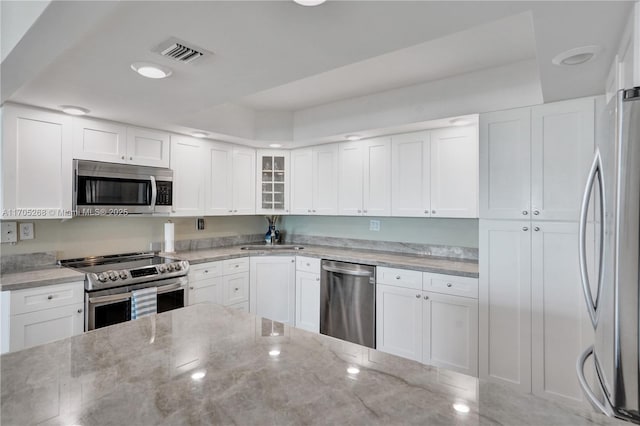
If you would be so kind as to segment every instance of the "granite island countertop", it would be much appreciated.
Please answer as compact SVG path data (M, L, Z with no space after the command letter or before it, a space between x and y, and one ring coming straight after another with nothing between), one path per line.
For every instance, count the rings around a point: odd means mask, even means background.
M472 377L424 365L339 340L293 328L238 311L211 304L201 304L100 329L60 341L1 356L1 415L3 425L87 425L228 424L251 425L274 424L339 424L394 425L398 424L479 425L628 425L596 413L586 406L560 404L482 381ZM463 404L469 407L469 413L456 412L452 404Z

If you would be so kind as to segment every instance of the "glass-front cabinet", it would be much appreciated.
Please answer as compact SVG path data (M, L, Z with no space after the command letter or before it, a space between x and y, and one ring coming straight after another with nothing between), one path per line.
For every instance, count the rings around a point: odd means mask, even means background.
M257 174L258 180L257 185L258 191L256 191L257 196L256 205L258 214L268 214L272 213L283 214L289 213L289 190L290 180L289 163L290 155L288 151L268 150L258 150L257 169Z

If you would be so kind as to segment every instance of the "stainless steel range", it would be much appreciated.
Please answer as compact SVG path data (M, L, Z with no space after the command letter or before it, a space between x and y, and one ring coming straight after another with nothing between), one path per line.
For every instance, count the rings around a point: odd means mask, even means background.
M157 287L157 309L159 313L185 306L187 291L189 262L163 257L151 253L134 253L61 260L59 264L85 273L85 331L91 330L131 320L131 292L142 288Z

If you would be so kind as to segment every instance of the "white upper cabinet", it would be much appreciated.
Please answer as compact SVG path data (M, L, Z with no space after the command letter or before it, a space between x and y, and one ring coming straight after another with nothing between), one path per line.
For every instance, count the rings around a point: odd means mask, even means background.
M203 152L202 141L191 137L176 135L171 135L171 168L174 172L173 181L174 194L172 209L172 216L196 216L204 214L204 176L203 171L205 164L203 160Z
M440 129L431 132L430 172L431 213L431 217L450 217L471 218L478 217L478 175L479 171L478 146L478 131L476 126L466 126Z
M391 212L391 142L389 137L382 137L359 141L349 142L340 144L339 163L339 185L338 194L339 214L344 215L388 216Z
M532 108L531 181L531 207L532 219L578 221L584 187L595 146L594 138L595 128L594 122L595 98L585 98L536 106Z
M488 113L480 115L480 217L498 219L527 219L530 211L531 177L530 153L531 139L531 108L521 108L512 110Z
M338 144L330 144L315 147L295 150L291 151L291 213L305 215L313 214L324 215L333 215L337 214L338 194Z
M424 131L408 134L396 135L392 137L392 216L400 216L430 217L430 204L430 132Z
M291 179L289 165L290 155L289 151L267 150L257 150L257 188L255 202L255 209L257 214L285 214L289 213L289 188Z
M4 105L2 112L2 199L3 219L18 218L71 218L73 181L72 170L72 127L71 118L66 115L12 105Z
M207 141L204 145L204 154L203 158L205 163L204 169L205 215L243 215L255 213L255 150L223 143Z
M117 163L126 163L127 157L127 129L125 125L113 122L76 117L73 117L73 158L96 161L103 161Z
M133 164L137 165L168 168L170 164L170 137L169 133L157 130L134 127L107 121L84 118L73 118L73 157L77 159Z

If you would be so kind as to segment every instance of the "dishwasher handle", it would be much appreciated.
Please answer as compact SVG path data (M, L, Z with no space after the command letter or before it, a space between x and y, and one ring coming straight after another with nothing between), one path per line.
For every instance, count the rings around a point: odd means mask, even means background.
M322 265L322 269L331 272L339 273L347 275L357 276L364 277L372 277L373 273L369 271L363 270L355 270L347 269L336 267L326 265Z

